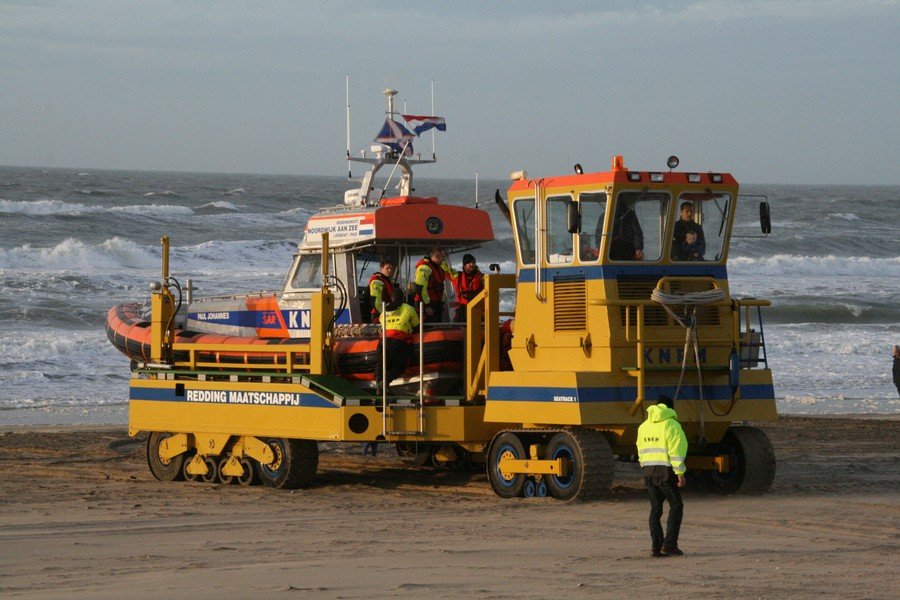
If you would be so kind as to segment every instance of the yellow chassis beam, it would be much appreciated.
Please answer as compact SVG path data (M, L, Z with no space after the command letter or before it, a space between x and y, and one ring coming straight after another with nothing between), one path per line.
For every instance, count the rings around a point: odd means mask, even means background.
M721 473L728 473L731 469L731 464L730 457L723 455L713 457L693 456L688 456L685 461L686 468L691 469L713 471L717 471Z
M523 459L510 459L504 458L499 461L499 468L502 475L527 474L532 474L564 476L568 475L569 467L569 461L562 458L551 460Z

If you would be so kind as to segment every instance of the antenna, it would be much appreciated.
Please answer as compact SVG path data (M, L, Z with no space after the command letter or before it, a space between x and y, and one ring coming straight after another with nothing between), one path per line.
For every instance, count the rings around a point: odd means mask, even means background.
M434 81L432 78L431 83L431 117L435 116L434 107ZM436 158L435 139L435 129L432 129L432 147L433 159Z
M475 169L475 208L478 208L479 190L479 171Z
M346 76L346 131L347 137L346 156L348 160L350 157L350 112L349 89L350 78L348 73ZM352 173L348 163L348 179L352 179Z

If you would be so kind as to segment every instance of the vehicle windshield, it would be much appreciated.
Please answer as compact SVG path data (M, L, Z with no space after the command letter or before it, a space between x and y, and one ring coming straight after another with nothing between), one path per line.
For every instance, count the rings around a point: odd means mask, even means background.
M732 195L725 193L690 192L679 195L677 211L678 215L674 224L670 255L672 261L720 261L723 257L726 236L728 232L728 222Z
M670 198L667 192L653 191L623 191L617 195L615 213L612 224L609 252L610 259L624 261L657 261L661 258Z

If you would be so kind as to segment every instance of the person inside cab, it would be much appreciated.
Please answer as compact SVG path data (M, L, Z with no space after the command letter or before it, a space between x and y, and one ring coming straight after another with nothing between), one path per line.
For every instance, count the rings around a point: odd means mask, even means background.
M614 260L644 260L644 238L642 229L632 203L627 201L618 201L613 226L610 248L610 258Z
M467 319L467 305L474 297L484 289L483 275L477 266L475 257L471 254L464 254L463 260L462 270L453 277L452 281L457 300L457 304L454 321L458 323L465 323Z
M680 219L675 223L673 231L672 260L702 260L705 252L705 239L702 227L694 221L694 204L688 200L680 204ZM692 243L687 240L688 233L693 233L696 237Z
M412 351L413 335L419 325L419 318L414 308L405 303L405 294L398 286L392 290L392 295L379 319L384 331L384 339L386 346L383 350L380 337L376 353L375 379L377 393L381 393L383 384L382 375L384 374L388 385L395 379L403 374L408 366Z
M456 274L445 262L446 254L443 248L433 247L426 256L419 260L416 266L414 282L416 291L415 296L415 303L424 305L424 315L423 322L428 323L439 323L444 322L444 308L446 302L444 284L444 279L451 279Z
M390 301L393 295L395 284L392 279L395 268L393 260L388 257L384 257L381 261L379 271L376 271L370 278L368 284L368 294L371 307L368 315L363 315L367 322L372 322L376 321L382 309L383 305Z

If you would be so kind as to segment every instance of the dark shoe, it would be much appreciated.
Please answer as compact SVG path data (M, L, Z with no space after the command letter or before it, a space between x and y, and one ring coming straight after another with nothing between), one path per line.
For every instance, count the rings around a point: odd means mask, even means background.
M662 553L661 550L657 549L652 549L651 552L651 556L655 558L664 557L668 556L667 555Z
M684 552L677 547L673 547L669 548L670 547L663 546L661 549L661 554L668 556L683 556Z

